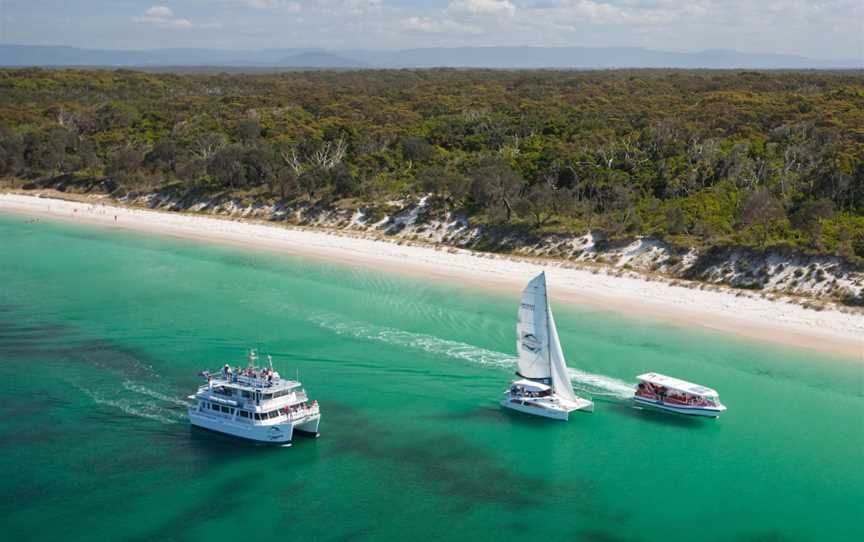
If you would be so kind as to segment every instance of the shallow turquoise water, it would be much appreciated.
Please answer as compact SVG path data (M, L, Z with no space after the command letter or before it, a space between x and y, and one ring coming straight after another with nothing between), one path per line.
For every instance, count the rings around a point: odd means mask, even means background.
M553 303L564 349L577 373L574 385L594 395L598 409L563 424L500 411L497 403L513 371L515 299L390 275L325 265L299 259L98 230L0 216L0 374L6 391L0 410L0 526L16 540L189 540L216 539L397 540L405 539L488 540L497 537L607 542L681 538L718 541L864 540L864 366L860 362L759 345L562 304ZM227 362L241 363L247 346L271 353L283 375L297 372L323 412L320 440L298 440L290 450L254 446L190 428L185 419L186 397L198 386L197 371ZM720 421L697 420L635 410L623 399L634 376L650 369L715 386L730 409Z

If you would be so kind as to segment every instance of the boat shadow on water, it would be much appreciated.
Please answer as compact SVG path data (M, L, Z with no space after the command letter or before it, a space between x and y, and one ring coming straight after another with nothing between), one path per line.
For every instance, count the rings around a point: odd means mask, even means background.
M491 403L488 405L480 406L467 410L430 414L424 417L430 420L453 421L476 421L486 423L493 422L502 423L509 422L511 417L519 417L520 413L501 408L497 403ZM521 415L522 418L529 420L529 416Z
M484 423L515 424L529 428L533 427L551 425L560 425L562 420L534 416L502 407L496 402L469 410L428 415L424 418L431 420L452 421L475 421ZM571 418L588 415L583 413L572 413Z
M265 453L295 446L299 440L303 444L313 444L306 441L316 441L315 437L306 435L298 432L292 442L287 444L279 444L253 441L189 424L189 446L197 452L217 458L222 455L227 458L236 455L238 449L250 450L257 449Z
M703 427L707 424L716 423L713 419L661 411L637 406L630 402L609 402L604 405L604 409L613 413L633 418L642 421L659 425L683 427L688 428L698 428Z
M479 406L471 410L434 414L425 417L431 420L454 421L475 421L485 423L514 424L529 428L561 425L561 421L553 419L534 416L500 407L497 403L486 406ZM654 410L637 406L626 400L617 400L605 398L594 398L598 411L605 413L619 414L646 422L662 425L694 428L698 428L716 421L709 418L690 416ZM571 414L570 420L577 423L580 418L590 415L576 412Z

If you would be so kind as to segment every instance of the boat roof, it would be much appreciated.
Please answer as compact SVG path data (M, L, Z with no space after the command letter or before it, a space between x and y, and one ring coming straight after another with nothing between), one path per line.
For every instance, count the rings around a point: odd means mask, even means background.
M648 373L637 376L638 380L661 386L694 395L705 396L718 397L718 393L713 389L697 384L657 373Z
M239 376L236 381L233 378L225 379L220 376L211 377L211 386L217 386L228 387L248 391L255 391L270 392L296 388L302 385L299 381L277 378L272 380L272 382L268 382L264 379Z
M539 391L551 390L551 387L545 384L535 381L527 379L522 379L513 381L512 385L517 385L527 389L531 389Z

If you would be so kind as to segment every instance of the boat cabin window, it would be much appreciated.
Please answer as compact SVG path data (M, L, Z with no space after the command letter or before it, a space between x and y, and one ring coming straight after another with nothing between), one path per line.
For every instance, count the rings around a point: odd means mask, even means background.
M252 394L251 392L246 390L242 390L241 394L243 398L251 398Z
M230 413L231 409L230 408L225 406L221 406L221 411L224 413Z
M271 411L269 414L269 418L273 419L274 418L278 418L279 416L279 412L277 411Z
M273 395L271 394L264 394L263 396L263 400L269 400L273 398Z
M212 390L217 394L229 397L234 395L235 390L231 388L227 387L216 387Z
M520 386L513 386L510 392L522 395L526 397L545 397L550 396L553 394L551 389L538 390L536 389L527 389Z
M244 418L248 418L249 416L249 412L242 410L240 410L239 413L240 416Z

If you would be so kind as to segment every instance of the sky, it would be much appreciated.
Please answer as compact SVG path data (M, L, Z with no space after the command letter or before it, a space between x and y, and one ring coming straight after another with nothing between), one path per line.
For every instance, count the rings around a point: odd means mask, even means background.
M744 52L794 54L813 58L864 59L864 0L851 0L144 0L0 0L0 43L71 46L112 49L140 49L182 47L221 49L305 48L344 49L393 49L465 46L514 46L639 47L672 51L691 52L709 49L733 49Z

